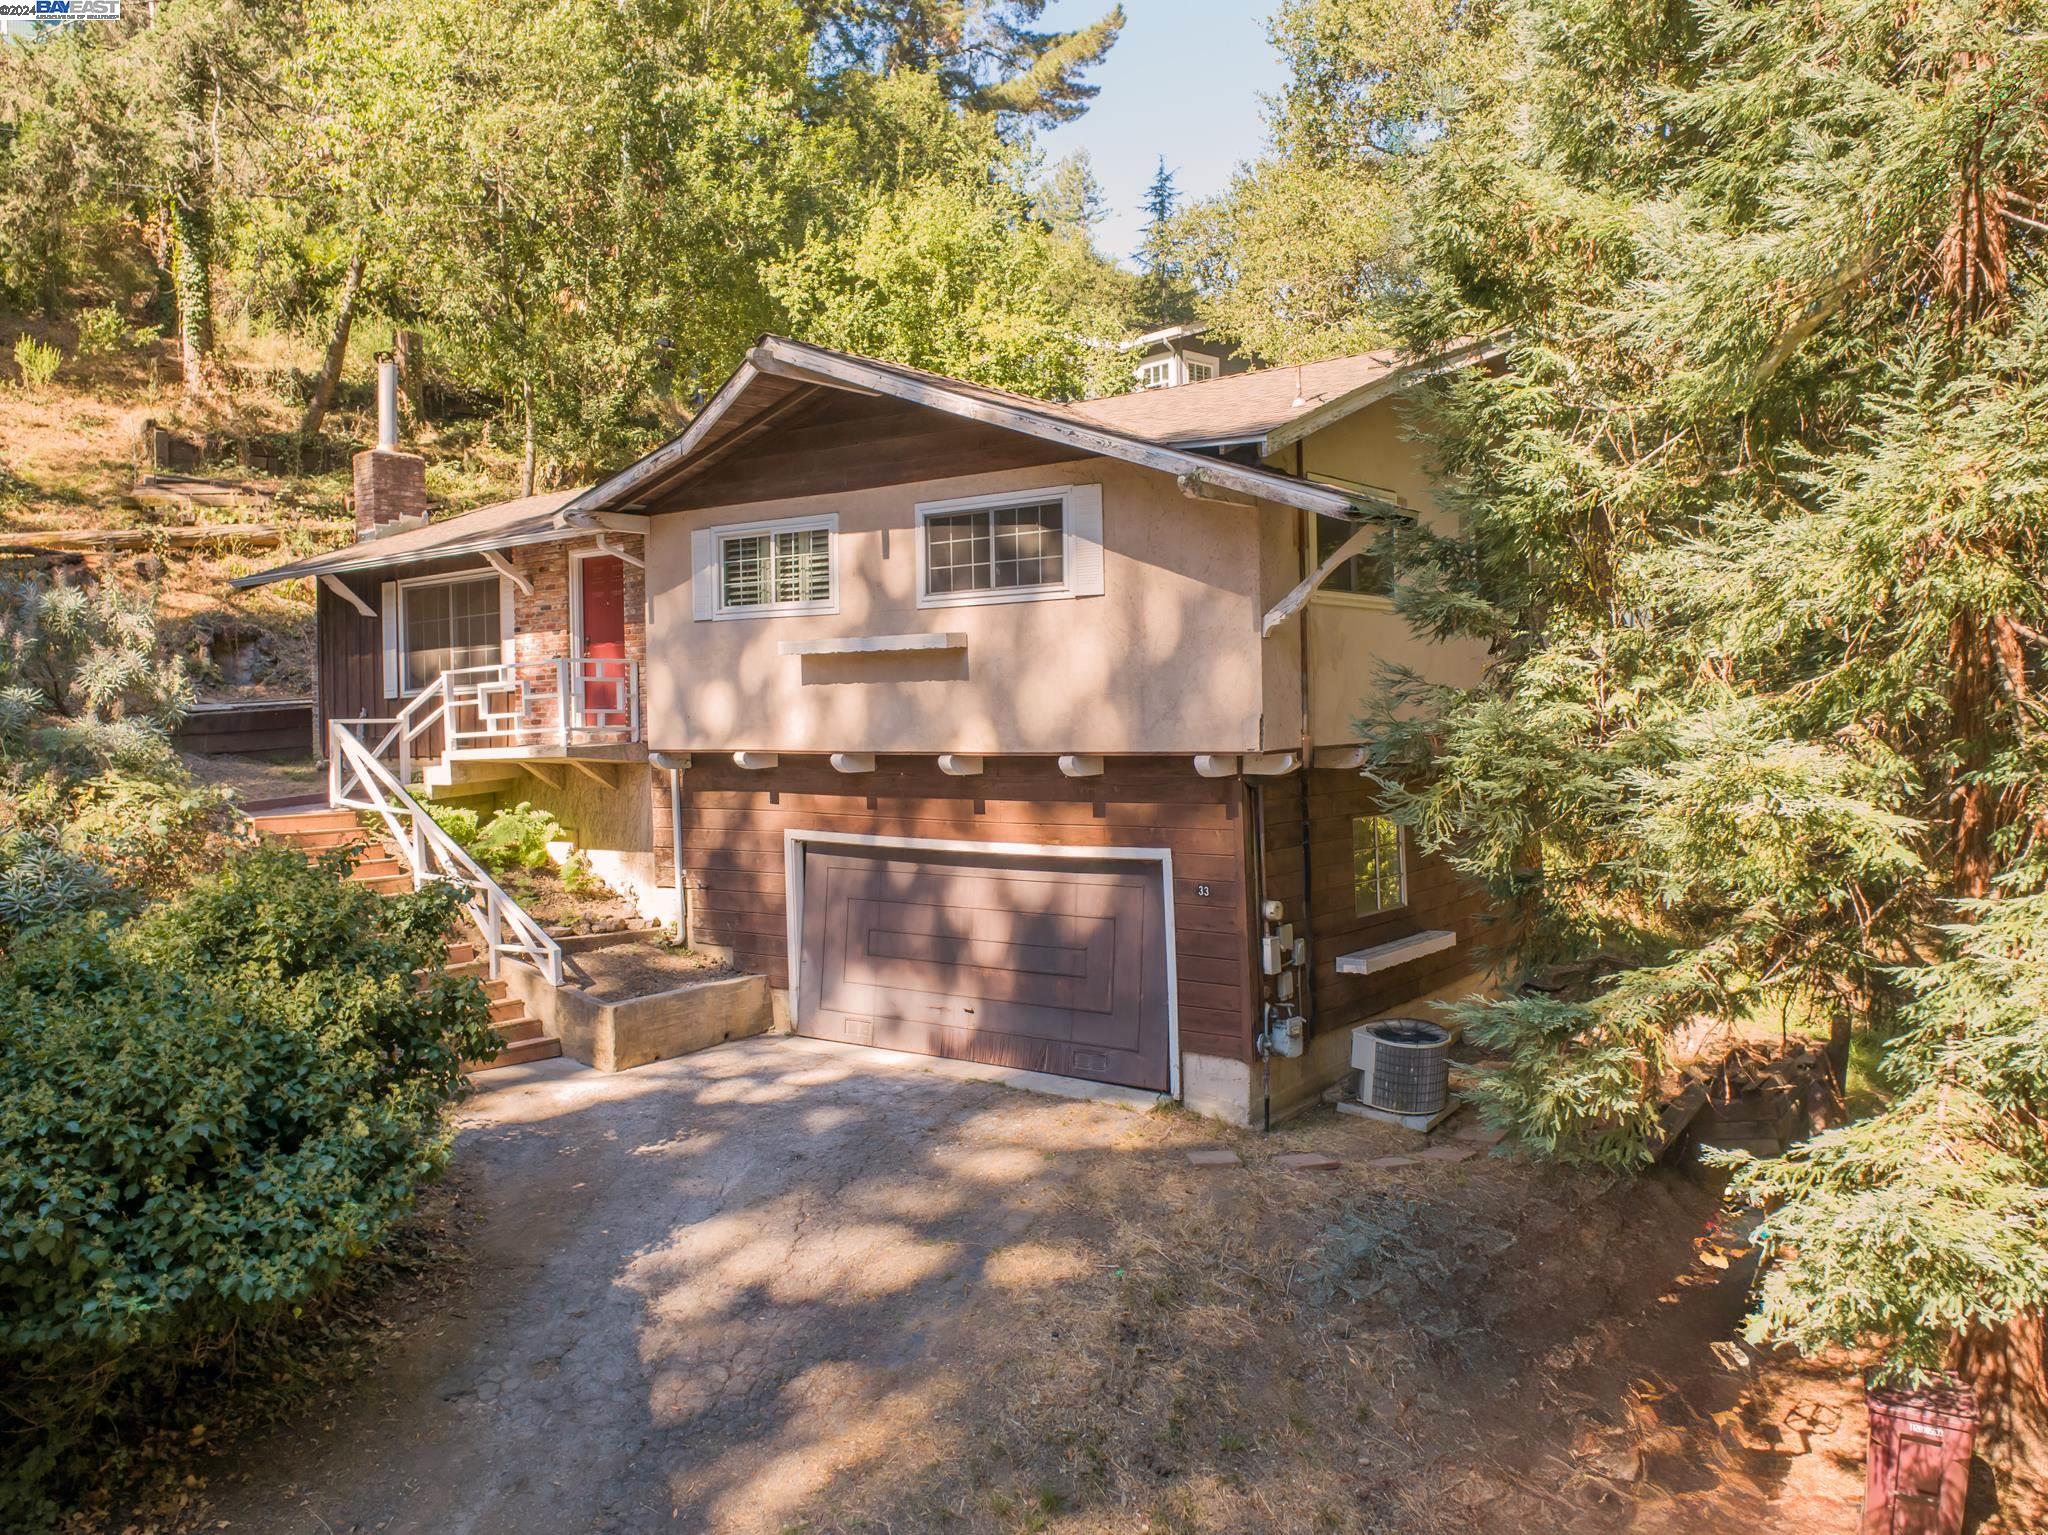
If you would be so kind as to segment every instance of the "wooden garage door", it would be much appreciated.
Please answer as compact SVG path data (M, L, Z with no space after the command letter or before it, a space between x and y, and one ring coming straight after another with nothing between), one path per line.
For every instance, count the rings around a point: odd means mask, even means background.
M1170 1087L1168 1000L1160 870L1152 864L1064 860L1036 861L816 848L805 851L797 1029L811 1036L1165 1091Z

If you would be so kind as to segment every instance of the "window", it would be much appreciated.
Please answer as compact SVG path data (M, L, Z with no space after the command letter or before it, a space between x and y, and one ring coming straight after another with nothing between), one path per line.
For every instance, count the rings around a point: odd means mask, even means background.
M1317 591L1388 598L1392 591L1391 573L1377 553L1369 548L1352 556L1339 565L1321 585ZM1331 518L1315 517L1316 532L1314 560L1317 568L1357 531L1354 527Z
M1058 587L1064 583L1064 504L1056 500L1022 505L992 507L928 516L924 522L927 592L931 596Z
M1190 354L1185 358L1186 380L1191 383L1206 381L1217 376L1217 364L1214 359L1201 357Z
M791 525L760 525L715 531L719 616L734 616L831 610L835 603L832 549L833 524L829 520Z
M988 494L920 504L915 508L918 607L939 608L1100 596L1104 589L1101 485L1080 484Z
M1136 375L1141 389L1167 387L1174 384L1175 361L1172 356L1142 363Z
M1393 910L1406 904L1405 877L1400 827L1381 815L1353 817L1354 882L1356 915L1367 916Z
M400 584L401 679L405 692L415 693L431 685L445 672L496 664L502 656L501 583L496 574L480 578Z

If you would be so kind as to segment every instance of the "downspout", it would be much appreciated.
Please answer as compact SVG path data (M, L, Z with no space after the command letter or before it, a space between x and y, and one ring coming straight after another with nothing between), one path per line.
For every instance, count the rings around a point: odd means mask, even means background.
M683 774L690 764L689 754L656 752L650 754L650 761L656 768L666 768L669 774L671 795L671 833L672 873L675 884L677 942L686 948L690 947L689 908L686 876L683 866L682 801Z
M1302 936L1306 952L1300 980L1300 1012L1312 1034L1315 1030L1315 942L1313 934L1313 881L1310 791L1309 778L1315 754L1310 673L1310 630L1311 600L1301 605L1300 670L1301 750L1300 770L1300 841L1302 865ZM1305 571L1316 569L1316 546L1313 534L1315 512L1303 512L1298 530ZM1295 443L1295 477L1305 478L1305 441Z

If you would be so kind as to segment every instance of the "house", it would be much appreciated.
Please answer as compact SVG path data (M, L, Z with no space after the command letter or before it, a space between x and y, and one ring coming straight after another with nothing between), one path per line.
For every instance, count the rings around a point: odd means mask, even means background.
M678 438L597 485L424 523L422 471L389 440L358 461L358 542L241 581L318 580L318 716L338 773L435 794L530 799L553 810L607 878L773 986L782 1018L799 1032L1170 1095L1241 1124L1304 1104L1347 1068L1348 1026L1476 986L1477 899L1380 816L1351 725L1382 661L1454 682L1476 679L1483 654L1421 640L1391 608L1371 551L1388 519L1440 517L1395 401L1424 372L1481 359L1478 346L1421 364L1382 352L1062 405L768 336ZM520 953L519 928L491 906L491 952ZM1267 1052L1292 1016L1308 1020L1299 1057Z
M1119 344L1119 350L1130 355L1131 378L1137 389L1175 387L1248 371L1256 364L1220 338L1210 335L1206 325L1190 322L1157 327Z

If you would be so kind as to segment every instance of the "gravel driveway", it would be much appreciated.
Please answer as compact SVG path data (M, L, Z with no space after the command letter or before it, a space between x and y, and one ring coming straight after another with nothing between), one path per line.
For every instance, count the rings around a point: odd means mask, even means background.
M845 1046L767 1037L609 1077L559 1060L493 1074L462 1114L458 1155L484 1219L476 1237L476 1279L457 1314L432 1318L347 1399L331 1422L247 1447L215 1481L215 1515L233 1529L327 1532L773 1531L837 1474L873 1457L920 1408L919 1389L932 1359L948 1359L947 1329L990 1266L1032 1262L1028 1238L1054 1193L1060 1155L1105 1147L1144 1118L1116 1106L1045 1099L899 1064Z

